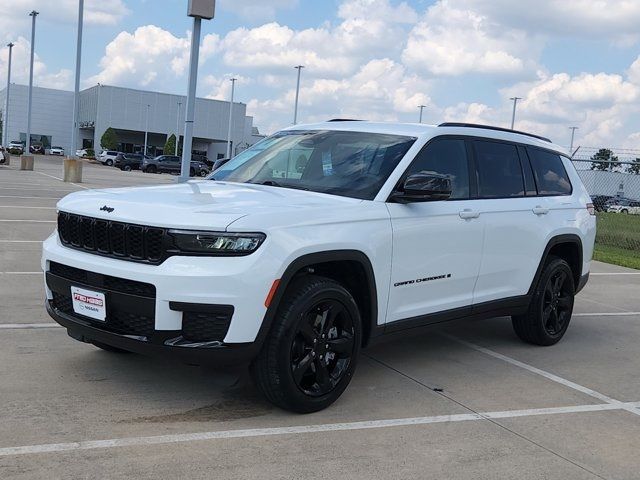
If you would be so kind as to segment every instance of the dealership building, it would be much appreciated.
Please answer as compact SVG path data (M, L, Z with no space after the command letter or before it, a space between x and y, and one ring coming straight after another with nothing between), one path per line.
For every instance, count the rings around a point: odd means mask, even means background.
M151 155L160 154L168 137L172 134L184 131L186 97L163 93L102 85L97 85L81 91L79 96L78 145L71 145L74 92L38 87L33 88L31 143L42 143L45 149L54 146L62 147L67 154L81 148L101 149L100 140L107 128L114 128L119 142L118 150L127 153L143 152L145 132L148 132L147 153ZM193 145L193 153L207 156L211 161L226 156L230 102L199 98L196 100ZM1 141L5 145L14 140L26 141L28 86L12 84L10 88L8 117L5 112L6 89L0 91L0 108L2 112L3 132L7 131L7 138ZM253 118L246 115L246 104L234 102L231 138L233 155L264 138L253 125ZM4 128L4 121L8 118L7 128Z

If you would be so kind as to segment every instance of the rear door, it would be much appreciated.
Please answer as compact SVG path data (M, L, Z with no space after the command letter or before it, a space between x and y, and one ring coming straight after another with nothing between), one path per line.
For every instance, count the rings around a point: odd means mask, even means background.
M478 191L478 208L486 226L481 266L474 294L474 305L523 295L528 292L545 247L548 233L556 222L554 215L550 214L553 202L550 198L538 197L534 176L525 148L514 143L490 140L474 140L473 145Z
M426 315L456 309L458 313L470 311L473 298L473 291L479 269L482 250L483 220L476 208L475 201L470 199L475 193L469 179L470 163L468 148L464 138L444 136L434 139L420 152L405 173L401 182L409 175L421 172L434 172L446 175L451 179L453 192L450 200L404 204L387 202L393 230L393 257L387 319L387 324L392 328L393 322L414 319L418 322L430 321ZM441 320L433 316L433 322Z

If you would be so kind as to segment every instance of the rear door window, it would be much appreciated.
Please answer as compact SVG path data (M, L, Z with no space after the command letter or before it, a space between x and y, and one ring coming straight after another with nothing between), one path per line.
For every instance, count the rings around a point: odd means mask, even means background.
M525 195L524 177L516 145L487 141L474 141L478 179L478 198L504 198L521 197Z
M570 195L572 192L572 186L560 155L540 149L528 147L527 148L535 178L539 195Z

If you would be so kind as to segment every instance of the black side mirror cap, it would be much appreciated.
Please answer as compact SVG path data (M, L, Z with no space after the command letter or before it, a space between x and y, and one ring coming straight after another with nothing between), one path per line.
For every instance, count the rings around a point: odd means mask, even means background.
M402 189L393 193L391 197L392 200L399 203L408 203L447 200L451 197L452 191L451 179L445 175L434 173L416 173L406 178L402 185Z

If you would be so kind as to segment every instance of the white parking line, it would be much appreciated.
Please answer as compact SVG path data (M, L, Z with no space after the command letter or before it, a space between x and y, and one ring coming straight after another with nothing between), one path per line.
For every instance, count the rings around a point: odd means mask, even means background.
M41 172L35 172L35 173L49 177L60 181L64 181L63 179L58 177ZM80 185L75 183L69 182L70 184L80 188L87 189L89 189L90 188L82 185Z
M8 222L21 223L58 223L54 220L39 220L19 219L0 219L0 222L5 222L10 223Z
M10 456L30 454L49 453L122 447L144 446L235 438L246 438L282 435L291 435L398 427L469 421L479 421L489 419L499 419L574 413L583 413L619 410L623 407L607 403L598 405L585 405L551 408L490 412L474 414L462 414L354 422L265 428L201 432L195 433L163 435L61 443L0 448L0 456ZM621 404L627 408L634 408L637 403Z
M5 205L0 205L0 208L8 208L25 209L29 209L50 210L56 210L56 208L54 207L49 207L29 206L25 206Z
M486 348L461 339L457 337L447 334L441 334L445 337L475 350L523 369L575 390L612 405L618 405L621 409L626 410L640 416L640 410L594 390L540 369L515 359Z
M640 315L640 312L608 312L606 313L573 313L572 316L575 317L579 317L600 316L635 316Z
M56 323L35 323L33 324L0 324L0 330L19 329L28 329L59 328L63 328L62 326Z
M640 272L603 272L601 273L590 273L590 276L623 276L628 275L632 276L636 275L640 275Z

